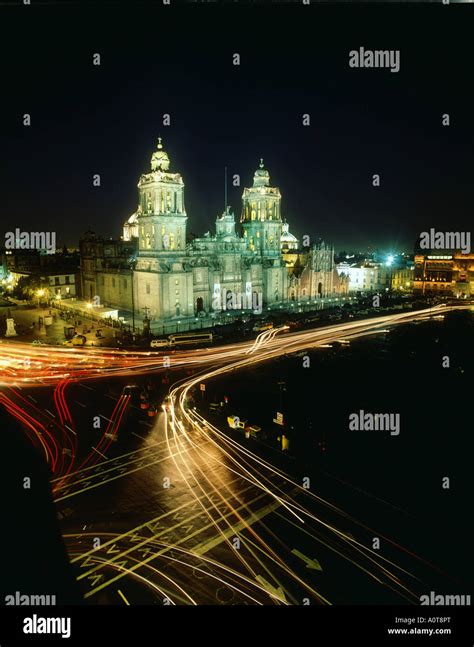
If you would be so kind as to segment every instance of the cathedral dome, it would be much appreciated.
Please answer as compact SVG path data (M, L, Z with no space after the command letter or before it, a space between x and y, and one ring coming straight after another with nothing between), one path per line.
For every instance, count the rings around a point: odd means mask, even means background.
M282 249L297 249L298 245L298 239L294 235L289 232L289 224L285 222L282 225L282 233L280 239Z
M254 175L254 186L268 186L269 184L270 178L268 170L264 169L263 160L261 158L259 167L256 171Z
M170 163L168 155L163 149L162 140L159 136L158 141L157 150L153 154L151 160L151 167L153 171L160 170L164 171L168 171Z

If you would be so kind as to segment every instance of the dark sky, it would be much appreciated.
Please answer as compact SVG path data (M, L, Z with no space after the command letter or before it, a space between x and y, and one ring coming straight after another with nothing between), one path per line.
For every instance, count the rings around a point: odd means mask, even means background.
M229 202L239 217L242 188L249 185L261 155L282 195L282 212L296 236L322 237L342 249L377 247L387 250L410 249L421 232L433 227L444 232L470 230L474 190L472 5L415 6L262 7L222 6L154 7L130 3L127 13L116 5L75 8L62 4L45 7L0 8L0 43L2 86L0 130L2 241L3 230L56 231L58 244L74 245L89 226L104 236L119 236L123 221L136 209L138 176L147 171L158 134L162 136L171 160L171 169L183 173L189 230L202 236L222 211L224 166L241 176L243 187L229 189ZM349 51L363 46L367 49L400 49L400 72L379 69L351 69L348 64ZM22 127L22 114L32 114L32 127ZM92 174L102 175L102 187L92 188ZM441 127L441 114L450 113L451 127ZM301 114L311 114L311 127L302 127ZM101 67L91 65L94 51L102 55ZM381 188L371 186L373 173L381 174ZM241 67L232 66L232 53L241 53ZM171 127L162 126L162 113L171 113Z

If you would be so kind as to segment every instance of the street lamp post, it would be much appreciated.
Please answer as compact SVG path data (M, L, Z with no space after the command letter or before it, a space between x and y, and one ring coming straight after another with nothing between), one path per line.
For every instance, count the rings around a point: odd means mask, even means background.
M131 280L131 286L132 308L132 333L135 333L135 318L134 297L134 278L133 273L134 269L133 260L130 264Z

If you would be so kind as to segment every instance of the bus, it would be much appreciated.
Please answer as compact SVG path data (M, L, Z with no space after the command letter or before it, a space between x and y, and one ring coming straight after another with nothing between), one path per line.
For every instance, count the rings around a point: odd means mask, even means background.
M190 345L197 344L212 343L213 339L213 333L183 333L181 334L173 334L168 337L170 345Z

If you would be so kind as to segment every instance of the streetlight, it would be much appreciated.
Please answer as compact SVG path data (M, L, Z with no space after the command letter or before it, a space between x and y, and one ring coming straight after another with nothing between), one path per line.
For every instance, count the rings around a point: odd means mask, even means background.
M40 298L44 296L44 289L38 289L36 293L36 294L38 298L38 309L40 305Z
M135 333L135 318L134 297L134 275L133 277L134 269L134 261L132 260L129 264L130 269L131 281L131 287L132 309L132 332Z

